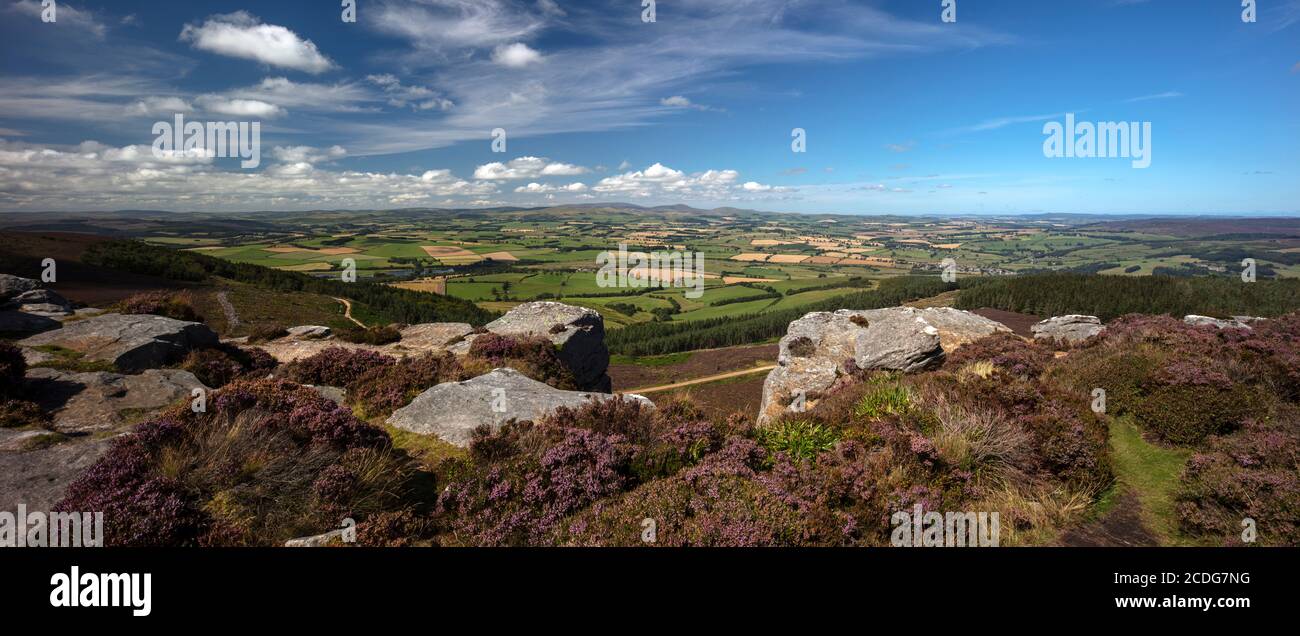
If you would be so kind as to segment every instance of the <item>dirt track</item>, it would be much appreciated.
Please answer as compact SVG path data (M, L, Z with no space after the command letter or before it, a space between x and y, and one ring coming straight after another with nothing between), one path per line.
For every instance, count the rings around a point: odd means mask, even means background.
M720 380L773 370L777 365L767 365L769 366L758 367L698 378L690 380L660 386L628 390L625 392L638 394L651 393L672 390L688 386L713 382Z

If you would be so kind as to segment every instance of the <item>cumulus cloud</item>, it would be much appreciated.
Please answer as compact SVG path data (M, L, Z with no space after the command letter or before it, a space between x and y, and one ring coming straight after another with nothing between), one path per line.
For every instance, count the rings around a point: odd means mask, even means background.
M465 205L498 193L493 183L461 179L445 168L413 174L321 170L310 162L341 154L343 149L277 148L272 154L280 163L259 171L224 169L200 151L186 155L155 156L148 145L114 147L92 142L66 147L40 146L0 140L0 207L10 209L91 210L143 205L168 209L200 209L227 210L279 208L307 209L313 207L362 208L418 202L446 201L446 197L459 197Z
M502 45L495 48L492 55L492 59L496 64L510 68L522 68L541 61L542 57L539 52L522 43L514 43L506 45Z
M504 163L500 162L494 162L478 166L474 173L474 178L482 180L507 180L530 179L546 176L574 176L588 172L587 168L571 164L550 161L544 158L525 156Z
M209 16L202 24L186 24L180 35L180 39L190 43L194 48L226 56L257 61L267 65L318 74L334 68L334 63L322 54L311 40L304 39L286 27L261 23L259 19L244 10L229 14Z
M235 117L254 118L273 118L285 115L286 111L279 106L259 100L243 99L233 99L215 95L200 96L195 102L206 112L215 115Z
M191 112L193 108L190 103L179 97L146 97L129 106L127 110L131 115L148 116L164 116Z
M335 145L329 148L321 149L309 146L278 146L272 149L272 157L279 161L289 163L302 163L313 164L340 159L347 155L347 151L343 147Z
M541 184L536 182L532 182L524 186L519 186L513 190L517 193L527 193L531 194L544 193L578 193L585 192L589 187L585 184L580 182L576 182L565 185L559 185Z
M777 187L750 181L737 186L739 171L729 169L712 169L691 174L656 163L643 170L633 171L601 179L591 190L609 196L652 197L666 197L678 200L696 199L703 200L739 200L748 195L768 195L794 192L791 188Z

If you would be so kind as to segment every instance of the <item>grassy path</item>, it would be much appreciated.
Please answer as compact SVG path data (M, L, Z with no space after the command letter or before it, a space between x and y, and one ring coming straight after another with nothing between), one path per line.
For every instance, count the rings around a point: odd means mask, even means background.
M345 308L345 312L344 317L359 326L360 328L365 329L366 325L357 319L352 314L352 305L349 300L341 298L335 298L333 299L343 304Z
M1157 537L1161 545L1192 545L1179 531L1174 498L1184 466L1193 453L1190 449L1166 448L1147 442L1139 429L1129 418L1112 418L1110 422L1110 439L1118 488L1122 488L1136 496L1141 512L1142 523Z

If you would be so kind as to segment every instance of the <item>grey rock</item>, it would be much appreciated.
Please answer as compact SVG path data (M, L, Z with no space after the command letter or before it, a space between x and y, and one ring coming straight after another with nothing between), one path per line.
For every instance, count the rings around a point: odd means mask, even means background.
M297 326L287 329L288 337L299 339L313 339L326 338L332 335L332 331L328 326L310 325Z
M216 333L202 323L182 321L156 315L136 315L107 314L69 323L62 328L30 337L18 343L24 346L56 346L82 353L86 359L113 363L119 370L132 371L155 368L182 358L192 349L216 345L219 339Z
M549 338L559 349L559 357L573 373L579 388L592 391L607 392L612 388L608 374L609 353L604 340L605 331L603 317L595 310L554 302L541 301L524 303L513 308L502 317L485 326L489 332L504 335L531 335Z
M439 384L423 392L407 406L394 412L387 421L390 426L421 434L434 435L456 446L467 447L475 429L485 424L495 431L510 420L536 420L562 406L576 408L592 400L620 399L618 395L560 390L531 379L512 369L498 368L489 373L467 381ZM653 403L644 397L630 394L621 396L653 408Z
M997 333L1011 333L1010 329L1001 323L968 311L945 307L921 309L923 318L939 331L941 343L946 352L950 352L964 345Z
M402 329L400 341L389 345L389 349L399 354L407 351L421 353L431 351L443 351L473 331L473 327L466 323L425 323L410 325Z
M29 304L20 305L20 311L33 315L57 319L67 316L72 315L73 312L66 307L50 303Z
M186 371L171 369L154 369L135 375L100 372L77 373L45 368L34 368L27 371L26 391L52 418L51 429L64 433L79 433L121 430L144 420L178 401L191 399L193 388L207 389L194 375Z
M68 300L52 290L44 289L36 289L19 294L9 301L20 305L21 310L31 313L47 312L62 315L68 315L73 313L72 305Z
M9 301L22 293L34 290L39 289L41 285L38 281L7 274L0 273L0 302Z
M48 316L39 315L16 310L0 310L0 334L23 337L58 329L63 326L60 321Z
M322 396L332 401L341 406L345 406L347 389L329 386L303 385L316 391Z
M1073 345L1106 331L1099 317L1086 315L1066 315L1049 318L1030 327L1035 340Z
M83 471L92 465L108 451L111 439L80 437L54 446L27 452L0 452L0 506L0 510L14 511L20 503L25 504L30 511L48 511L62 499L67 488Z
M318 535L291 539L285 542L284 547L291 548L312 548L342 545L345 529L337 529Z
M1195 326L1213 326L1219 329L1231 328L1253 330L1252 323L1261 321L1266 319L1247 316L1235 316L1229 319L1217 319L1212 317L1200 315L1188 315L1184 317L1184 323Z
M832 388L840 378L849 372L849 363L863 370L890 370L910 372L933 368L941 364L945 355L940 330L928 321L924 310L907 307L810 313L790 323L786 335L781 339L778 366L769 373L765 381L758 423L764 423L799 405L798 395L804 395L803 406L811 408L821 393ZM968 324L964 318L944 315L949 324ZM983 324L980 329L996 330Z

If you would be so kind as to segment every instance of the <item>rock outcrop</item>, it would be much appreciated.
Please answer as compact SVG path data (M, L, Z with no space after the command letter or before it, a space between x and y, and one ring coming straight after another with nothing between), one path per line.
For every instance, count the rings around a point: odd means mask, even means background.
M855 368L865 370L877 369L910 372L930 369L942 364L946 350L991 334L1010 330L1004 325L968 312L946 308L921 309L905 307L872 310L845 310L810 313L791 323L781 341L777 367L770 372L765 381L759 419L762 424L801 404L807 408L812 406L821 393L831 389L837 381Z
M155 315L137 315L106 314L69 323L61 328L24 339L18 343L26 347L55 346L81 353L86 360L110 362L121 370L130 372L159 367L182 358L192 349L216 345L219 339L216 333L202 323L182 321Z
M423 392L408 405L394 412L386 422L391 426L416 433L434 435L451 444L462 447L468 446L474 430L485 424L495 430L510 420L535 420L562 406L578 407L592 400L618 399L617 395L560 390L531 379L512 369L500 368L471 380L439 384ZM654 406L648 399L637 395L625 395L624 398L640 401L649 406Z
M0 335L11 337L23 337L56 329L61 326L60 319L72 313L71 304L61 296L54 292L40 288L39 281L6 274L0 274Z
M13 298L23 293L39 289L41 284L38 281L8 274L0 273L0 305L10 302Z
M524 303L513 308L502 317L486 325L487 332L510 336L540 336L550 339L559 349L559 357L573 373L580 389L599 392L610 392L612 384L608 375L609 353L604 340L605 331L603 317L594 310L555 302L540 301ZM460 353L467 352L475 336L469 335L451 350Z
M111 439L85 437L45 448L24 452L0 452L0 510L14 511L20 502L32 511L48 511L62 499L67 488L81 472L90 467L106 453L111 443Z
M316 339L329 337L332 333L332 329L326 326L314 325L305 325L292 327L287 329L288 337L298 339Z
M27 371L26 392L52 419L51 429L61 433L81 433L119 430L134 424L183 399L189 399L194 388L207 389L192 373L175 369L151 369L137 375L97 372L78 373L45 368L34 368Z
M411 325L401 329L401 341L381 346L350 343L328 337L309 337L292 333L287 337L259 345L279 361L285 363L314 355L330 347L369 350L396 357L418 355L429 352L449 351L457 355L467 354L474 339L484 332L510 336L538 336L546 338L556 345L559 357L572 372L580 389L597 392L610 392L612 384L608 375L609 353L604 340L605 333L603 317L595 310L554 302L530 302L521 304L479 330L466 323L430 323Z
M1066 315L1049 318L1030 327L1035 340L1056 344L1074 345L1103 332L1105 328L1098 317L1086 315Z
M1228 319L1218 319L1213 317L1200 315L1188 315L1183 318L1186 324L1197 326L1213 326L1219 329L1231 328L1251 330L1252 328L1251 324L1265 319L1256 317L1246 316L1234 316Z

